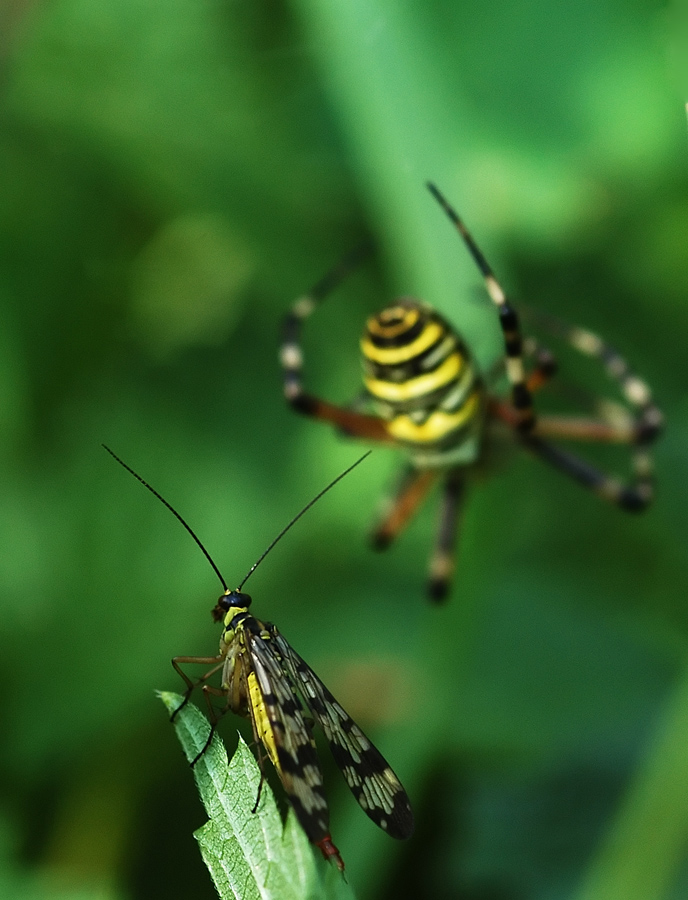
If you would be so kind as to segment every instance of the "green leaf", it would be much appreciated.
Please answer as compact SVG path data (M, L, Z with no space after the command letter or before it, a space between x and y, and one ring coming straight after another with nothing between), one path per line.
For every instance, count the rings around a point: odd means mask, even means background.
M237 749L229 764L223 742L216 735L193 769L200 795L210 820L195 833L205 862L222 900L281 900L319 898L344 900L353 896L338 870L318 859L291 810L284 827L271 789L265 780L261 786L261 773L253 755L240 735ZM188 760L193 760L206 744L210 730L209 722L195 706L187 704L174 719L175 729ZM176 693L160 692L159 696L170 712L179 708L184 699ZM260 788L260 800L257 809L253 812Z

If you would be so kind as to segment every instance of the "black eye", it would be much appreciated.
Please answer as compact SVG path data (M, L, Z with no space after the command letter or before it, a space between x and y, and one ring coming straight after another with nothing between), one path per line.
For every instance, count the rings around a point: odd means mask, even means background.
M250 606L252 599L250 595L236 591L232 591L233 599L231 605L235 607L246 608Z
M225 611L234 608L246 608L251 605L252 600L251 596L236 590L232 590L220 596L217 603L217 607Z

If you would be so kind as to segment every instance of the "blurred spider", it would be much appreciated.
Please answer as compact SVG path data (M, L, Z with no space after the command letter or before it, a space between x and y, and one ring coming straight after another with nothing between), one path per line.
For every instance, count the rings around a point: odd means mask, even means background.
M454 570L455 546L467 478L485 457L488 431L497 423L507 426L520 445L604 499L632 513L646 508L653 498L652 462L648 448L661 429L662 415L653 402L650 390L615 350L591 332L544 317L544 322L580 352L601 361L608 375L617 382L626 404L600 403L596 416L536 415L532 396L555 375L556 362L552 354L531 339L523 340L517 313L462 220L432 183L427 187L454 225L483 276L487 292L497 309L504 340L504 359L500 362L510 385L509 400L490 392L461 336L450 323L429 305L411 298L401 298L368 319L361 341L364 393L351 407L336 406L305 391L302 379L303 358L301 335L303 323L359 262L365 251L356 250L331 270L310 291L295 302L284 321L280 354L286 400L299 412L332 423L348 435L397 446L405 451L409 460L371 534L373 547L384 550L407 524L435 482L442 480L442 501L435 547L430 561L428 591L432 600L443 600L449 592ZM621 481L552 443L552 439L629 444L632 448L632 475L628 482Z

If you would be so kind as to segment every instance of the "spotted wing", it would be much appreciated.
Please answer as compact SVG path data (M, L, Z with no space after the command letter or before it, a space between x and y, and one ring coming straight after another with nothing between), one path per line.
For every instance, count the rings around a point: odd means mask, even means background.
M272 637L266 637L266 631L246 629L246 642L251 665L258 683L264 706L264 712L277 756L278 774L298 819L311 842L317 844L329 838L329 810L323 787L323 777L311 731L304 718L303 709L291 680L291 673L283 668L279 651Z
M313 671L275 629L273 637L290 675L297 684L308 707L325 734L335 760L357 801L369 817L392 837L402 839L410 838L414 827L413 816L407 794L389 764L337 701Z

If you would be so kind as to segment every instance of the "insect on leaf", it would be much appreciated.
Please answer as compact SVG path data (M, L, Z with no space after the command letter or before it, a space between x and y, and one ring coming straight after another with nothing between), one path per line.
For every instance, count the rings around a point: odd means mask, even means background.
M193 769L200 795L210 820L194 833L221 900L349 900L353 895L347 884L324 864L317 860L305 834L291 811L285 827L282 822L272 791L267 783L263 783L258 808L253 812L261 780L260 771L253 755L240 736L237 750L229 763L223 743L216 734L205 753L198 759ZM188 703L174 718L175 729L188 761L193 760L206 744L210 729L208 719L194 706ZM174 692L160 692L159 696L171 714L181 705L183 698Z

